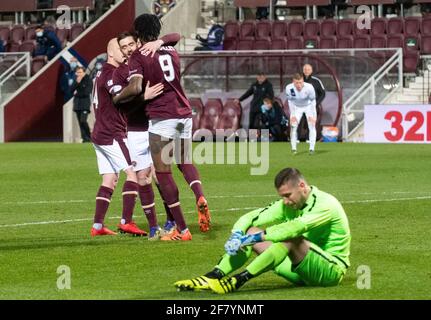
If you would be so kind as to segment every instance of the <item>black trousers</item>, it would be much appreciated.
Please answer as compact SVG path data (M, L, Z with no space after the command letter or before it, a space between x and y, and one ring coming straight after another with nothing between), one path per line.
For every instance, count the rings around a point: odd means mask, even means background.
M249 129L260 129L260 124L259 126L260 120L260 116L261 112L260 107L259 105L252 106L251 104L249 114Z
M83 140L83 142L90 142L91 140L91 136L89 126L87 121L88 115L91 112L84 110L82 111L74 111L76 112L77 118L80 128L81 133L81 137Z

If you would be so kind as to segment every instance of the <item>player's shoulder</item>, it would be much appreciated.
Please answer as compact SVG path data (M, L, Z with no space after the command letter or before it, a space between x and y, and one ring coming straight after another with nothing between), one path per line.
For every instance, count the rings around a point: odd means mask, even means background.
M314 89L314 88L312 84L310 83L304 82L304 87L310 90L311 89L315 90Z
M294 88L294 84L292 83L290 83L286 85L286 90L290 90L290 89Z

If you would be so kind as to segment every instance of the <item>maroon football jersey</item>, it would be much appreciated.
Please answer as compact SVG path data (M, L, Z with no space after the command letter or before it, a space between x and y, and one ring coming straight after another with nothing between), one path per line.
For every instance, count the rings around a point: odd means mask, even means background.
M116 68L112 64L104 63L102 70L97 73L93 89L93 103L95 111L95 116L96 120L92 134L92 140L95 144L102 145L112 145L114 139L119 140L123 139L127 137L126 128L126 118L118 108L112 102L112 95L116 89L113 80L113 74Z
M126 103L116 105L122 109L122 111L125 115L127 120L127 131L147 131L149 123L148 122L148 118L145 111L145 105L139 97L134 100ZM113 81L116 88L116 93L124 89L128 84L129 68L127 64L123 63L114 71L113 77Z
M180 72L180 59L178 54L174 47L170 46L162 46L155 54L153 58L149 55L144 55L142 51L138 49L132 55L129 60L129 77L139 76L143 78L143 83L144 89L148 80L151 86L161 82L164 84L163 93L157 97L147 102L146 109L148 115L150 119L166 119L189 118L192 116L192 112L189 101L186 97L181 85Z

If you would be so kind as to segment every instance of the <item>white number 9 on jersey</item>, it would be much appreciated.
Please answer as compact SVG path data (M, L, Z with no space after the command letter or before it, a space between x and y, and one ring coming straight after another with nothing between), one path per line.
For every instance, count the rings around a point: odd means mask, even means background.
M175 72L173 66L172 59L170 55L160 55L159 57L159 61L161 68L164 73L164 78L165 76L166 81L170 82L174 80L175 76Z

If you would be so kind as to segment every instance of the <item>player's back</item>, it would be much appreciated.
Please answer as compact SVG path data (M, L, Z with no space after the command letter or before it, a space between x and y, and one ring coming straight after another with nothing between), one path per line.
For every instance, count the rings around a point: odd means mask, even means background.
M190 104L185 94L181 85L180 70L180 59L178 54L174 47L168 46L162 46L152 58L150 55L144 55L139 49L131 56L129 68L131 77L135 74L141 74L143 77L144 88L148 80L152 86L160 82L164 84L163 93L159 96L149 101L146 106L147 113L150 119L163 119L186 118L190 118L192 114Z
M92 138L93 142L99 145L111 145L114 139L121 139L126 138L126 122L124 117L118 109L113 104L111 95L114 92L115 88L112 78L116 67L108 63L105 63L101 71L98 72L96 76L93 88L93 103L95 111L95 116L96 120L92 134Z

